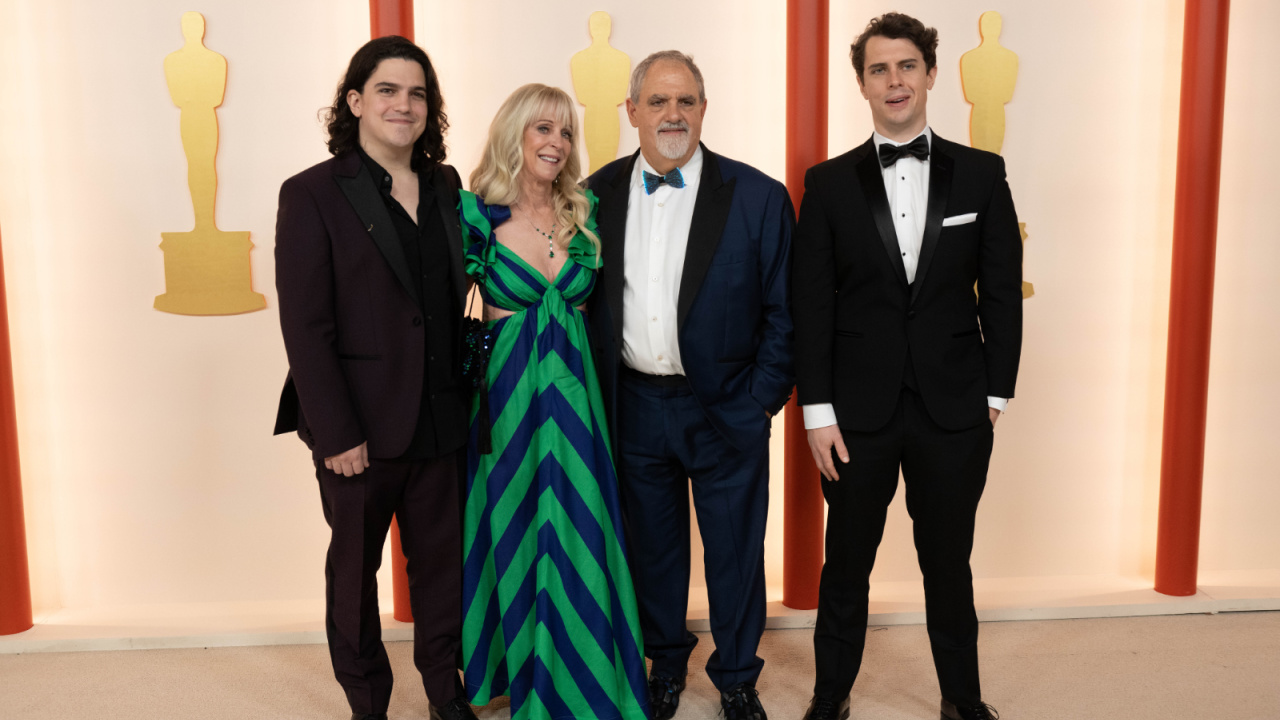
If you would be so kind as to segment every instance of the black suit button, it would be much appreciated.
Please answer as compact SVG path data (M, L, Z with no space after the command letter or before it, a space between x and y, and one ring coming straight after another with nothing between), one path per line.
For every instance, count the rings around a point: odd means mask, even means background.
M908 319L913 319L916 315L916 311L912 310L908 312Z
M415 316L412 322L414 326L421 326L422 324L422 318L417 316Z

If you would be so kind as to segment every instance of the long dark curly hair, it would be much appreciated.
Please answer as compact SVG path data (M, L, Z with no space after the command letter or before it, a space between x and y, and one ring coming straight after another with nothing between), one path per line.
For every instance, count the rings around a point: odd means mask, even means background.
M426 83L428 114L425 130L415 143L411 163L415 171L444 161L448 153L443 138L449 126L436 72L426 53L412 41L400 36L387 36L372 40L360 48L352 58L344 77L338 86L332 106L322 112L328 135L328 149L334 156L356 149L359 145L359 120L348 107L347 96L352 90L363 93L365 85L380 63L387 59L403 59L419 63L423 69Z

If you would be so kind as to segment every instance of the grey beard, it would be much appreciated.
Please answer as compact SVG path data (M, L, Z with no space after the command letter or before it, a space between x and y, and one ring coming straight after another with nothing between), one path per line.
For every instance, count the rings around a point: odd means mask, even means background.
M683 157L687 153L689 146L689 134L687 130L681 136L675 137L669 137L659 136L657 143L657 148L660 154L665 158L671 160L677 160Z

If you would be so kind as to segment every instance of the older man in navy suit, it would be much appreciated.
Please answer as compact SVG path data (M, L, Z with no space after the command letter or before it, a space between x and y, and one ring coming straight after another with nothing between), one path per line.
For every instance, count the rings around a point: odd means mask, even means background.
M595 293L590 313L600 358L598 367L610 415L646 653L653 661L649 688L655 720L674 716L696 638L686 629L689 572L689 480L704 547L712 634L716 647L706 667L729 720L765 720L754 686L764 662L755 654L765 625L764 539L768 500L768 443L771 419L785 404L793 385L792 322L789 307L790 248L794 214L785 186L751 167L713 153L698 142L706 101L701 73L688 55L668 50L647 57L633 72L627 109L631 124L639 129L640 151L599 169L587 182L600 199L598 219L603 245L603 292Z

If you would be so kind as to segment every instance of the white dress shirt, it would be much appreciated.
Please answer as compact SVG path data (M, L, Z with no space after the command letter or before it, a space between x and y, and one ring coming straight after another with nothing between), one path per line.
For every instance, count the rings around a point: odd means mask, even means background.
M641 153L634 167L630 185L624 258L623 321L622 361L628 366L640 372L653 375L684 375L678 343L677 306L683 268L703 160L700 146L680 170L684 181L683 189L661 183L651 196L645 192L642 172L657 174Z
M930 163L911 156L906 156L898 159L894 165L882 169L882 175L908 283L914 282L924 233L927 208L930 171ZM899 145L877 133L873 133L873 140L877 154L882 144ZM926 127L923 134L931 144L932 138L930 129Z
M882 169L882 176L908 283L914 282L922 245L928 202L930 163L911 156L898 158L895 164ZM832 403L803 405L805 429L814 429L837 424L836 415ZM904 145L884 137L878 133L873 133L874 152L878 154L881 144ZM1007 399L988 396L988 406L1004 412L1007 406ZM932 146L932 130L926 127L922 134Z

